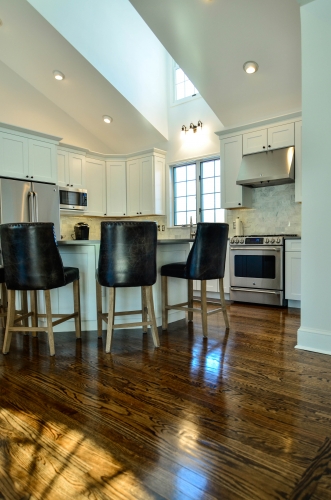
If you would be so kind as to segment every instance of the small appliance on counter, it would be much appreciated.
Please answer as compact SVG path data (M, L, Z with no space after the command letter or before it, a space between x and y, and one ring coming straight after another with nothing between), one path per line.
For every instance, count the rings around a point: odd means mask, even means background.
M88 240L89 238L89 226L87 223L83 222L78 222L80 223L75 224L74 229L74 235L72 235L73 238L77 240Z

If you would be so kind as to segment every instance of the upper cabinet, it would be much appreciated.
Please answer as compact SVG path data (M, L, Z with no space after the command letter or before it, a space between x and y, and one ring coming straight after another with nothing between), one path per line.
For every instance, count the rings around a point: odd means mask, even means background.
M26 179L57 184L56 145L55 141L34 137L30 137L25 134L21 134L13 130L2 130L0 132L0 176L22 179Z
M272 127L265 129L258 130L246 133L243 134L243 155L253 154L259 152L287 147L294 146L295 140L294 123L288 123L286 124Z
M85 189L85 181L84 177L85 171L85 160L86 162L85 154L66 150L67 149L58 148L57 152L58 174L58 182L59 186L68 187L72 187L80 189Z
M228 138L220 140L221 154L221 208L229 209L230 208L240 208L244 207L249 208L252 206L251 189L243 186L235 184L237 179L242 158L242 135Z
M118 160L106 161L107 192L107 215L118 217L127 215L126 186L126 162L123 160Z
M106 174L105 160L96 159L87 157L85 161L85 169L84 178L88 191L88 203L86 215L101 216L107 215L107 205Z
M152 153L154 154L127 159L127 215L146 215L150 214L161 215L165 214L165 197L164 193L165 159L164 155L159 153Z

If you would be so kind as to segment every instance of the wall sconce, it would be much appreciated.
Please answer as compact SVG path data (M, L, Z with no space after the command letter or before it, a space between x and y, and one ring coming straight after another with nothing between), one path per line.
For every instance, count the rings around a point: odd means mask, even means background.
M199 120L197 125L194 125L191 121L189 128L186 128L186 127L184 124L181 128L182 132L191 132L196 133L198 129L201 130L202 128L202 124L201 120Z

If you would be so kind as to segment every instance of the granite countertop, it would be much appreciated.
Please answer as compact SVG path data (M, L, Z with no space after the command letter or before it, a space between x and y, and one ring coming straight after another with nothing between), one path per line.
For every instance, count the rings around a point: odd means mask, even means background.
M100 240L59 240L57 245L95 245L100 244ZM195 240L193 239L186 239L174 238L172 239L161 239L157 240L157 244L159 245L168 244L180 244L192 242Z

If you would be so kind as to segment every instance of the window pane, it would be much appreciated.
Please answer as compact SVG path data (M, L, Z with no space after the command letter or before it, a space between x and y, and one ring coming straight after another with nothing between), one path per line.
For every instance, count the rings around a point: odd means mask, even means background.
M213 193L214 191L214 178L209 178L207 179L203 179L202 182L202 192L203 194L208 193Z
M185 83L185 96L191 96L195 93L194 91L194 87L190 80L187 80Z
M176 214L175 221L175 225L186 225L186 212L179 212Z
M220 160L215 160L215 176L220 176Z
M208 194L202 196L202 209L204 210L208 209L212 209L215 207L214 200L214 194Z
M190 217L192 217L192 224L196 224L196 213L195 211L193 212L188 212L187 215L187 224L191 223L190 222Z
M185 168L187 168L187 180L195 180L196 178L196 166L194 163L193 165L189 165Z
M221 185L220 184L220 177L215 177L215 192L220 192Z
M215 208L219 208L221 207L220 202L220 195L219 193L215 193Z
M176 69L176 84L184 82L185 76L185 75L182 69L181 68L177 68L179 69Z
M196 209L196 197L194 196L191 196L187 197L187 210L190 211L195 211Z
M223 210L220 209L215 211L215 222L223 222Z
M214 222L214 210L207 210L203 212L203 221L206 222Z
M214 161L209 161L211 162L203 162L202 165L202 177L204 178L209 177L213 177L214 175Z
M175 198L175 211L178 212L186 211L186 197Z
M182 182L180 183L176 183L175 186L175 197L178 198L176 197L186 196L186 182Z
M179 182L186 181L186 167L184 166L182 167L175 167L174 170L174 178L175 182Z
M188 181L187 184L187 195L196 195L196 182L195 180L193 181Z
M181 83L176 86L176 100L179 100L184 98L185 96L185 84L183 83Z

